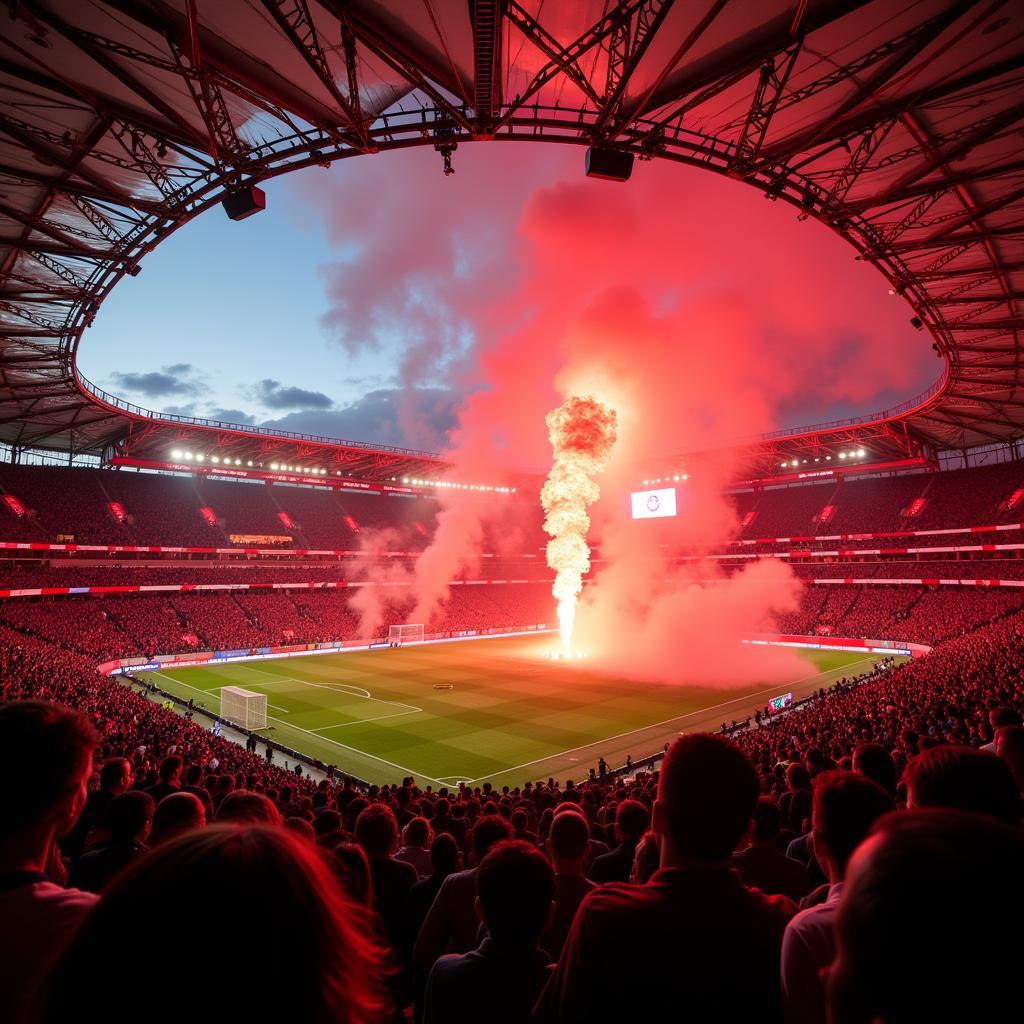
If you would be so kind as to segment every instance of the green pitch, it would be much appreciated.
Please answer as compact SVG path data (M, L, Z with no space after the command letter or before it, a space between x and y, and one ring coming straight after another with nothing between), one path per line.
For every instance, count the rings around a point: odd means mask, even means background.
M543 655L557 643L553 636L532 635L160 671L147 674L159 687L215 712L219 707L219 688L233 684L268 696L269 737L371 782L394 782L413 774L421 784L450 785L459 781L517 784L549 777L582 779L602 755L611 767L654 753L682 731L717 730L724 721L741 720L773 696L792 690L796 699L847 675L862 673L881 658L861 653L802 651L807 670L786 686L753 681L730 691L620 681L588 672L585 663L550 662Z

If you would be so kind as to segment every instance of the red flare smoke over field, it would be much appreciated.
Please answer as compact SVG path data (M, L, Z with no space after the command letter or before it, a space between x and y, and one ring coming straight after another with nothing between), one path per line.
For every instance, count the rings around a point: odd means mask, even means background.
M546 548L547 564L557 573L551 590L557 601L557 611L563 648L568 649L571 640L577 600L582 588L582 576L590 570L590 550L586 538L590 525L588 509L600 496L600 488L594 478L607 466L617 435L615 411L607 408L591 396L581 397L571 396L545 417L553 452L554 462L539 496L546 515L543 528L551 536Z

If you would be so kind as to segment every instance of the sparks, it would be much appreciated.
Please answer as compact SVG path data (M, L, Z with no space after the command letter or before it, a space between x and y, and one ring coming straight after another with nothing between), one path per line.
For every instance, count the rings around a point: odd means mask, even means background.
M571 396L545 417L553 452L553 464L541 493L541 503L546 515L543 528L550 536L546 551L548 565L557 574L551 591L556 599L563 650L569 649L574 624L577 601L582 588L582 576L590 569L590 549L585 539L590 525L588 509L600 496L600 490L594 478L606 467L617 436L616 413L591 396L581 397Z

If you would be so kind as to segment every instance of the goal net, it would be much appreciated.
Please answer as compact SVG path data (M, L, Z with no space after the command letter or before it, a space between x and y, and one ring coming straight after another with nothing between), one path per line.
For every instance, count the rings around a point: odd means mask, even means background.
M266 695L233 686L225 686L220 691L220 716L250 731L267 729L267 699Z
M388 642L391 644L401 644L418 641L423 641L424 637L424 628L423 624L401 624L389 626Z

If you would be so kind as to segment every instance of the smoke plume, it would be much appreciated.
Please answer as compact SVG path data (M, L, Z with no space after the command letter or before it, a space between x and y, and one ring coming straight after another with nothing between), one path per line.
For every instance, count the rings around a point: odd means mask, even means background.
M542 529L551 536L546 547L547 565L557 573L551 591L557 602L557 612L563 648L568 649L571 642L577 599L582 589L582 577L590 568L590 549L586 540L590 525L589 507L600 498L600 489L595 478L607 466L616 438L616 414L591 396L581 397L571 396L545 417L553 452L553 463L540 494L540 501L546 515Z

